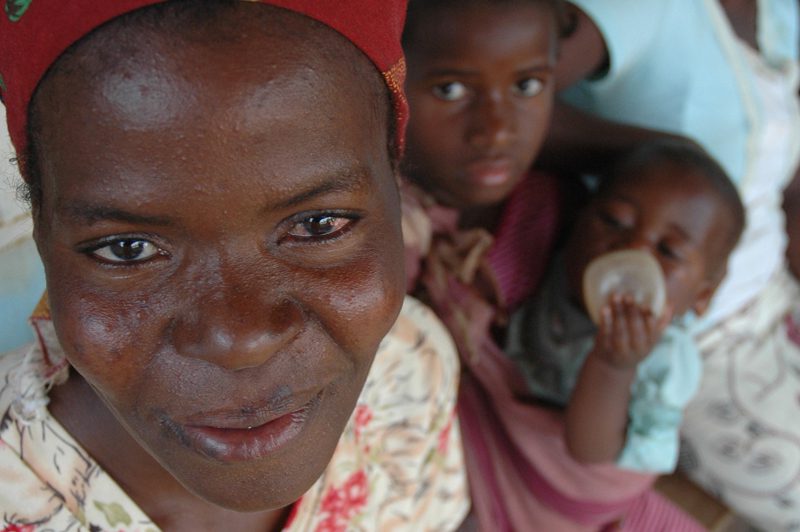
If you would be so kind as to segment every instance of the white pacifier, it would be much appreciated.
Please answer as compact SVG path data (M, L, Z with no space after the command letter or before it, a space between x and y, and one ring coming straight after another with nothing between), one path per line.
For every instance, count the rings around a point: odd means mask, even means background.
M605 254L593 260L586 268L583 278L583 292L585 305L593 322L599 323L602 308L612 294L630 295L639 306L649 307L654 316L660 316L666 303L666 294L664 276L658 261L647 251L627 249Z

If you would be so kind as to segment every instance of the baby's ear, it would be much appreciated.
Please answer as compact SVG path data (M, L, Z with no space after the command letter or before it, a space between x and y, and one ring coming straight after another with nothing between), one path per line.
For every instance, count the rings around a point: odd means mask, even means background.
M701 284L700 289L695 297L695 301L691 308L697 316L701 316L708 310L712 298L727 273L727 265L721 269L721 270L718 274L710 278L703 280Z

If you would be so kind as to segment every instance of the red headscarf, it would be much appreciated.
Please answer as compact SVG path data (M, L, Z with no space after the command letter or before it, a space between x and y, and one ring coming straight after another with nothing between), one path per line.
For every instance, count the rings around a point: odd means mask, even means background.
M159 3L164 0L5 0L5 11L0 13L0 95L7 109L7 118L11 139L18 154L24 155L27 143L27 126L28 106L35 89L47 70L68 47L95 28L120 15L148 5ZM346 37L368 57L381 73L392 94L395 110L397 146L402 147L407 113L407 104L402 90L405 68L400 41L405 14L406 0L264 0L260 2L303 14L327 25Z

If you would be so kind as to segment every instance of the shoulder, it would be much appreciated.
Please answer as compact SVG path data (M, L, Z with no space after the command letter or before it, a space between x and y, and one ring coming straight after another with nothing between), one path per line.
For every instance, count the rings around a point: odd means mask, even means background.
M681 44L674 39L690 37L690 32L697 32L703 24L687 24L686 21L702 16L703 0L638 0L634 2L623 0L569 0L579 11L579 16L590 33L596 33L606 49L607 71L597 73L597 80L615 77L638 65L649 64L651 52L661 53L665 41L673 41L672 45ZM581 51L576 49L576 55L580 55ZM582 61L577 56L574 61Z
M455 410L458 384L459 364L453 343L444 327L429 309L408 296L396 323L381 345L364 388L332 459L322 477L301 500L289 530L305 530L315 528L348 529L358 522L358 529L411 531L454 530L467 514L469 503L460 435Z
M0 356L0 474L0 530L35 530L27 523L37 523L36 530L69 530L78 529L107 530L118 528L119 523L140 523L144 529L153 524L114 481L47 410L47 390L68 376L67 368L51 364L59 355L56 351L47 349L37 342Z
M362 396L367 403L381 403L396 393L408 398L416 395L427 398L413 410L418 411L453 407L455 403L460 368L456 349L450 334L432 310L412 297L406 297L402 310L391 330L381 343ZM430 399L435 400L436 405L429 404Z
M31 343L17 349L0 355L0 414L4 414L12 407L25 410L31 409L31 414L40 404L42 398L46 398L44 375L44 369L41 363L42 353L40 346L36 343Z

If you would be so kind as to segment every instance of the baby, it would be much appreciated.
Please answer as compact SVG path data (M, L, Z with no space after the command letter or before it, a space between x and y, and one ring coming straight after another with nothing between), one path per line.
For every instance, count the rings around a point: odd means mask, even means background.
M718 164L694 145L671 140L645 145L626 157L599 189L592 201L580 214L560 258L556 260L539 292L512 316L506 351L522 370L529 389L536 398L566 408L566 447L577 461L587 463L616 461L618 467L654 473L667 472L675 468L682 411L698 387L702 364L688 327L693 315L703 314L726 271L727 261L744 227L744 210L736 190ZM597 326L591 322L585 305L584 272L594 259L619 250L643 250L655 258L663 273L666 304L659 314L627 293L613 292L600 307Z

